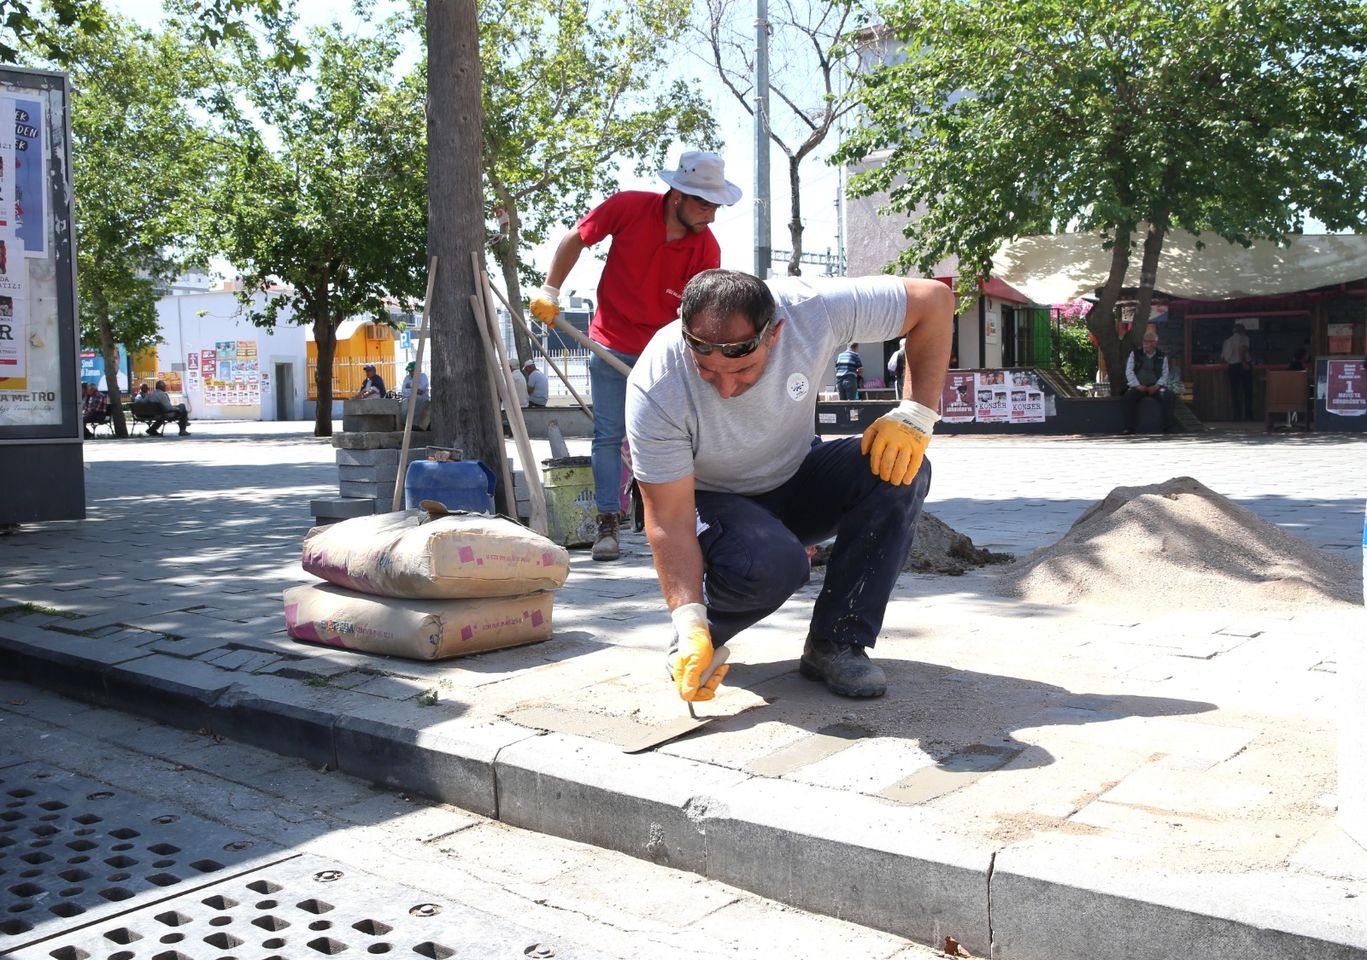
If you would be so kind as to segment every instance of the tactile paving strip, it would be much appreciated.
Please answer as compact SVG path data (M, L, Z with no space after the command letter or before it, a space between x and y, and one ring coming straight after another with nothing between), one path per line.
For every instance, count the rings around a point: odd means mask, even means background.
M429 894L349 869L314 855L305 855L272 865L21 950L14 955L15 960L241 960L293 960L341 954L453 960L480 958L587 960L587 954L534 931L468 907L432 898Z
M0 957L25 945L176 895L183 889L202 886L251 868L252 864L277 861L290 854L278 848L159 801L152 801L34 761L0 768Z

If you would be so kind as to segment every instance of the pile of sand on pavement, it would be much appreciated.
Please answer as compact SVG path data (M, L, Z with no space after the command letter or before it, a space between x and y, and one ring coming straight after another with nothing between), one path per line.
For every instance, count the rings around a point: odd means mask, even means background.
M1003 595L1043 604L1093 603L1136 607L1259 610L1330 604L1360 605L1362 585L1352 564L1322 551L1186 476L1155 485L1117 488L1082 514L1064 537L1005 568L998 587Z
M907 571L953 575L961 575L970 569L996 563L1006 563L1013 559L1013 555L993 552L975 546L970 538L954 530L942 521L923 510L919 518L912 546L902 568ZM824 566L829 558L832 544L826 543L818 546L812 561L814 567Z

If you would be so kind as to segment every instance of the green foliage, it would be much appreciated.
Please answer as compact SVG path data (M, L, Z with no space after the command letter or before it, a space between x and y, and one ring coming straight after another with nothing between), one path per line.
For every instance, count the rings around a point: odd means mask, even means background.
M1333 229L1367 225L1367 8L1355 0L1124 0L1100 5L1071 0L888 0L882 11L901 58L866 74L858 92L866 114L839 154L850 163L870 156L882 163L850 183L857 195L887 191L891 208L909 214L924 208L905 231L910 242L897 266L925 270L955 254L967 279L989 272L991 255L1005 239L1069 229L1100 232L1120 247L1109 285L1089 323L1109 353L1118 348L1110 317L1132 243L1143 224L1150 224L1141 302L1145 313L1164 232L1172 226L1245 244L1257 238L1283 239L1299 231L1309 214Z
M422 296L426 274L427 187L425 172L424 86L415 76L395 83L390 74L403 49L398 24L386 23L367 36L345 36L337 25L311 32L308 45L309 65L305 70L281 69L272 49L237 42L233 47L233 66L222 66L205 99L220 119L223 139L231 143L217 192L216 248L242 271L246 289L242 297L253 323L271 329L289 308L292 323L312 325L318 347L318 435L331 432L331 366L337 326L348 317L368 315L383 323L388 321L388 302ZM257 292L265 294L264 307L252 299Z
M16 62L24 58L25 53L66 66L79 56L79 50L70 46L71 31L77 28L85 34L97 34L110 27L110 20L101 0L47 0L42 4L25 0L0 0L0 61ZM302 67L306 61L305 53L289 34L281 0L178 0L169 4L189 14L190 39L215 45L229 38L244 38L250 35L252 21L273 35L274 57L281 67Z
M478 7L483 80L483 161L491 206L502 208L509 216L509 230L495 251L505 264L516 263L519 254L584 213L594 197L616 192L616 157L629 157L639 175L665 167L671 141L716 146L709 106L691 82L676 79L661 91L657 78L669 73L672 45L684 31L690 11L687 0L621 0L610 5L583 0L489 0ZM539 284L542 278L528 268L524 280Z
M1097 350L1086 327L1080 324L1062 324L1056 328L1053 340L1054 357L1051 364L1060 368L1072 384L1093 383L1097 369Z
M211 212L203 197L203 184L210 178L216 150L192 114L192 90L187 79L196 73L203 56L171 35L156 35L113 17L89 33L82 27L64 31L55 21L48 26L71 56L74 203L78 242L77 273L82 341L108 349L120 342L133 349L154 343L158 334L155 307L158 284L202 260L192 250Z
M99 0L49 0L44 4L22 0L0 0L0 62L18 62L31 57L61 62L68 54L72 31L77 28L86 33L97 33L107 27L107 16Z

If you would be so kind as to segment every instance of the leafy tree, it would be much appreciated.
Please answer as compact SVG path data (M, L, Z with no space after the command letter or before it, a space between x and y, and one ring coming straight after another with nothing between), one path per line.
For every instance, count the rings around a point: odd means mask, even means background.
M40 3L29 0L0 0L0 61L11 62L20 60L23 52L62 64L69 63L77 51L70 44L73 27L86 34L97 34L110 24L101 0L46 0ZM213 44L232 38L247 38L250 34L250 21L254 20L274 35L274 56L280 66L302 66L303 51L284 28L285 20L281 0L181 0L180 5L191 9L193 15L188 21L193 39Z
M211 101L224 121L224 136L234 139L217 195L219 251L244 273L243 299L255 324L271 330L289 307L291 323L312 324L317 350L315 436L329 436L332 430L332 375L338 326L346 319L363 314L387 323L389 301L421 296L425 284L427 195L422 87L416 76L394 83L389 74L402 51L398 26L390 21L367 37L347 37L337 25L310 33L310 65L304 70L282 69L271 50L238 42L230 78L237 86L220 85ZM264 306L251 307L255 293L265 293ZM250 112L236 110L245 100Z
M580 0L489 0L478 7L483 86L483 169L492 206L502 211L507 223L492 245L511 301L518 310L522 281L542 282L534 264L520 269L520 255L557 228L585 213L592 196L616 191L617 157L634 159L638 175L664 167L672 140L714 147L713 121L694 85L680 79L654 95L657 77L669 71L672 46L686 28L689 6L688 0L621 0L609 6ZM520 357L529 356L525 337L515 324Z
M212 174L215 149L192 113L193 91L186 79L195 75L203 56L170 34L155 35L114 17L95 29L50 27L70 56L67 66L72 76L72 155L77 246L77 273L82 341L101 349L110 385L111 415L117 436L128 436L117 381L119 342L132 350L155 343L159 335L155 305L160 284L202 261L190 252L210 213L201 191Z
M801 275L803 223L801 210L800 167L803 161L822 145L840 120L857 105L848 80L856 53L853 36L869 18L869 7L861 0L819 0L815 3L796 3L791 0L780 0L770 6L770 54L768 75L770 94L769 137L787 159L790 200L789 232L791 252L787 269L788 275ZM742 5L736 0L707 0L707 17L699 27L711 61L725 87L753 118L755 111L755 49L753 4Z
M857 195L888 191L890 208L916 216L905 231L911 243L897 264L927 271L939 260L956 254L967 282L990 271L990 257L1004 239L1068 229L1101 232L1112 254L1111 271L1087 323L1113 370L1120 369L1125 346L1117 337L1113 313L1132 254L1143 247L1135 332L1145 327L1164 237L1171 228L1211 234L1246 245L1261 237L1281 241L1300 231L1308 214L1332 229L1362 227L1367 216L1367 9L1357 0L1127 0L1098 5L1072 0L889 0L882 12L903 58L868 71L859 84L864 120L842 148L840 159L882 158L882 163L850 183Z

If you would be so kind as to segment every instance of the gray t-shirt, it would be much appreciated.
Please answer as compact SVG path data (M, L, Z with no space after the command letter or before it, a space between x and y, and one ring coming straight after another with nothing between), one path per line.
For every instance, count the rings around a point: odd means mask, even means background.
M742 395L725 400L700 376L682 339L679 319L658 331L639 358L627 384L626 419L635 476L644 483L667 483L693 474L696 489L755 495L778 487L796 472L809 450L814 433L818 389L833 356L851 342L882 341L899 336L906 319L905 285L899 278L882 276L851 279L780 278L767 282L776 299L776 316L786 320L758 381Z

